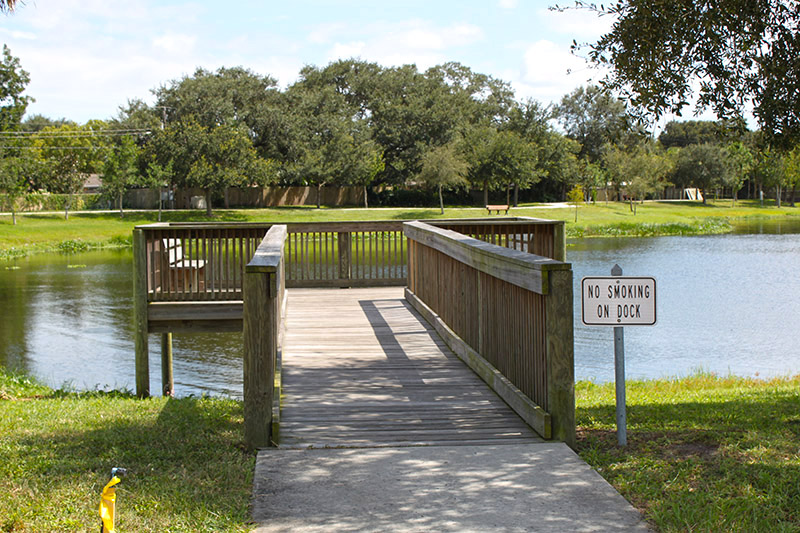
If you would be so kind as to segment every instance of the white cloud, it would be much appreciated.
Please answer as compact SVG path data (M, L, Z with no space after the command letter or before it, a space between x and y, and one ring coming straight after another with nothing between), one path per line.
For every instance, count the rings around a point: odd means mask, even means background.
M353 57L359 57L365 60L378 62L383 65L398 65L414 63L421 69L436 65L452 58L458 48L468 46L485 39L484 31L472 24L456 23L445 26L438 26L426 21L412 20L403 22L375 24L374 28L364 40L335 42L329 49L327 55L329 61Z
M197 38L197 36L174 33L168 33L155 38L151 42L152 46L159 52L165 52L169 54L182 55L189 53L194 49Z
M512 9L516 8L518 4L518 0L499 0L499 6L504 9Z
M529 45L525 51L523 58L523 65L521 76L512 83L517 91L517 96L521 98L532 97L544 103L557 102L565 95L581 85L585 85L591 81L595 82L602 77L603 72L589 67L584 60L572 55L568 47L546 40L541 40Z

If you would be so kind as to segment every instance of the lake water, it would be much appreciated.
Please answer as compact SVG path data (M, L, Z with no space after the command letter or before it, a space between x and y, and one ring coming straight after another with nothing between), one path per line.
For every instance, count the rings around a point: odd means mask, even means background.
M609 275L611 267L618 262L626 275L655 276L658 290L658 323L654 326L625 328L626 375L631 379L686 375L699 370L728 374L766 377L800 373L800 348L794 323L800 313L800 222L757 223L730 235L687 237L592 239L569 242L567 254L575 273L575 354L577 379L613 381L613 328L585 327L580 322L580 278ZM132 309L132 260L130 251L107 251L70 255L43 255L0 264L0 365L29 373L55 387L66 385L79 389L134 388ZM173 342L176 395L207 394L242 396L241 335L237 334L175 334ZM151 390L160 391L159 336L151 336Z

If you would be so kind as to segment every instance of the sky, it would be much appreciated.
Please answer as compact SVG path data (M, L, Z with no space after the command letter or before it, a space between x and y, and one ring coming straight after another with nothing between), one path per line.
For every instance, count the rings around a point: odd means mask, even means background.
M370 0L261 1L99 0L22 0L13 14L0 17L0 36L31 77L26 93L37 100L28 106L28 115L41 114L51 118L65 118L78 122L115 117L128 100L140 99L153 104L153 89L193 73L198 66L208 70L238 66L276 78L281 88L291 85L304 65L324 66L338 59L358 58L385 66L415 64L420 71L448 61L457 61L476 71L511 83L518 101L531 97L543 104L557 103L566 94L603 76L569 51L572 41L593 42L610 29L613 20L576 9L561 13L548 10L555 0L453 0L385 2ZM571 0L561 0L561 5L572 5Z

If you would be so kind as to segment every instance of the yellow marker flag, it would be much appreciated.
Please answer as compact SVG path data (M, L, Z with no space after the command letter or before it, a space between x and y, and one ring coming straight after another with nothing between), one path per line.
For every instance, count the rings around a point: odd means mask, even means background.
M115 517L116 485L122 481L115 474L110 481L104 486L101 496L101 500L99 509L99 513L103 524L102 533L113 533L115 530Z

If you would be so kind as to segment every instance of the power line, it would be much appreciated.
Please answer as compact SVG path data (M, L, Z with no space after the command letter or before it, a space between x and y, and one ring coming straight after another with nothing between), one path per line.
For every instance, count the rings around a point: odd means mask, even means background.
M150 134L152 130L146 129L130 129L126 130L108 130L86 131L51 131L47 132L41 131L35 132L31 131L21 132L0 132L0 138L28 138L32 137L53 138L70 138L93 137L107 137L131 135L139 135Z

